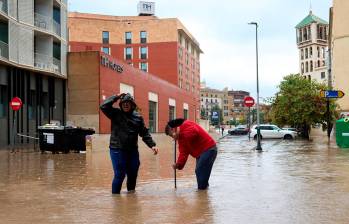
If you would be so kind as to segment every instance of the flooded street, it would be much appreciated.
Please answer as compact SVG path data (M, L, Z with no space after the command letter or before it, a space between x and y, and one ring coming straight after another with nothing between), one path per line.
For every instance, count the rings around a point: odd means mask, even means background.
M153 156L149 150L141 149L141 164L136 192L128 195L124 188L121 195L111 196L112 169L108 151L103 149L82 154L43 154L31 151L22 151L15 153L0 150L0 223L182 223L334 223L349 223L349 151L339 150L333 141L329 146L326 139L318 138L311 142L303 141L263 140L262 145L264 151L260 154L253 149L257 143L253 140L249 141L246 136L228 136L220 141L217 159L212 172L209 191L197 191L194 171L195 161L191 157L183 171L177 172L177 190L174 189L172 164L173 160L173 149L170 144L161 148L158 156Z

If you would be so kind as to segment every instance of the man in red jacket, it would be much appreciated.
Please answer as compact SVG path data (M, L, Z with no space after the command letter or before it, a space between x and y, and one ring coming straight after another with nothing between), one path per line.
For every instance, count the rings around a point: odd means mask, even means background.
M179 149L179 155L177 161L173 166L174 169L179 169L180 171L184 167L189 155L193 156L196 160L196 167L195 171L199 190L205 190L209 186L208 182L211 174L212 167L217 155L216 143L203 128L197 124L191 121L179 118L174 120L169 121L165 129L165 133L174 139L178 141Z

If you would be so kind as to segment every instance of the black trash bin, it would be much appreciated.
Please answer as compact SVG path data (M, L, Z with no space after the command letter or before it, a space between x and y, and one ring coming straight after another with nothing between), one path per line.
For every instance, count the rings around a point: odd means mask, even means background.
M93 129L77 127L66 127L66 131L68 136L69 136L70 141L70 145L71 149L78 152L82 151L86 151L86 136L94 134L95 132Z
M40 149L42 152L46 151L50 151L53 153L63 152L64 153L68 153L70 148L70 138L67 137L67 134L64 126L50 125L43 125L45 126L40 126L38 127L39 137L39 141Z

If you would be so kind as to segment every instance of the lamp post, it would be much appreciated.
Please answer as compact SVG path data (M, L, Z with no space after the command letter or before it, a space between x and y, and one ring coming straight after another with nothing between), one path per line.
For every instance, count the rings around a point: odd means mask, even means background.
M256 31L256 69L257 87L257 102L256 106L257 112L257 145L256 150L261 151L262 151L261 142L260 126L260 122L259 103L259 84L258 67L258 23L256 22L250 22L249 25L255 25Z

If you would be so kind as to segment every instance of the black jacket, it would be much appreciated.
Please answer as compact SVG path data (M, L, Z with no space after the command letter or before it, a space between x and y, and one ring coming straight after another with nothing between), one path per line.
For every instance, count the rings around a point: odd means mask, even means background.
M151 136L148 129L145 126L143 118L140 114L134 111L127 113L123 112L121 109L111 106L121 97L114 95L107 99L101 104L100 108L105 115L111 120L111 126L110 147L125 150L133 150L138 149L138 134L146 144L150 148L156 145Z

